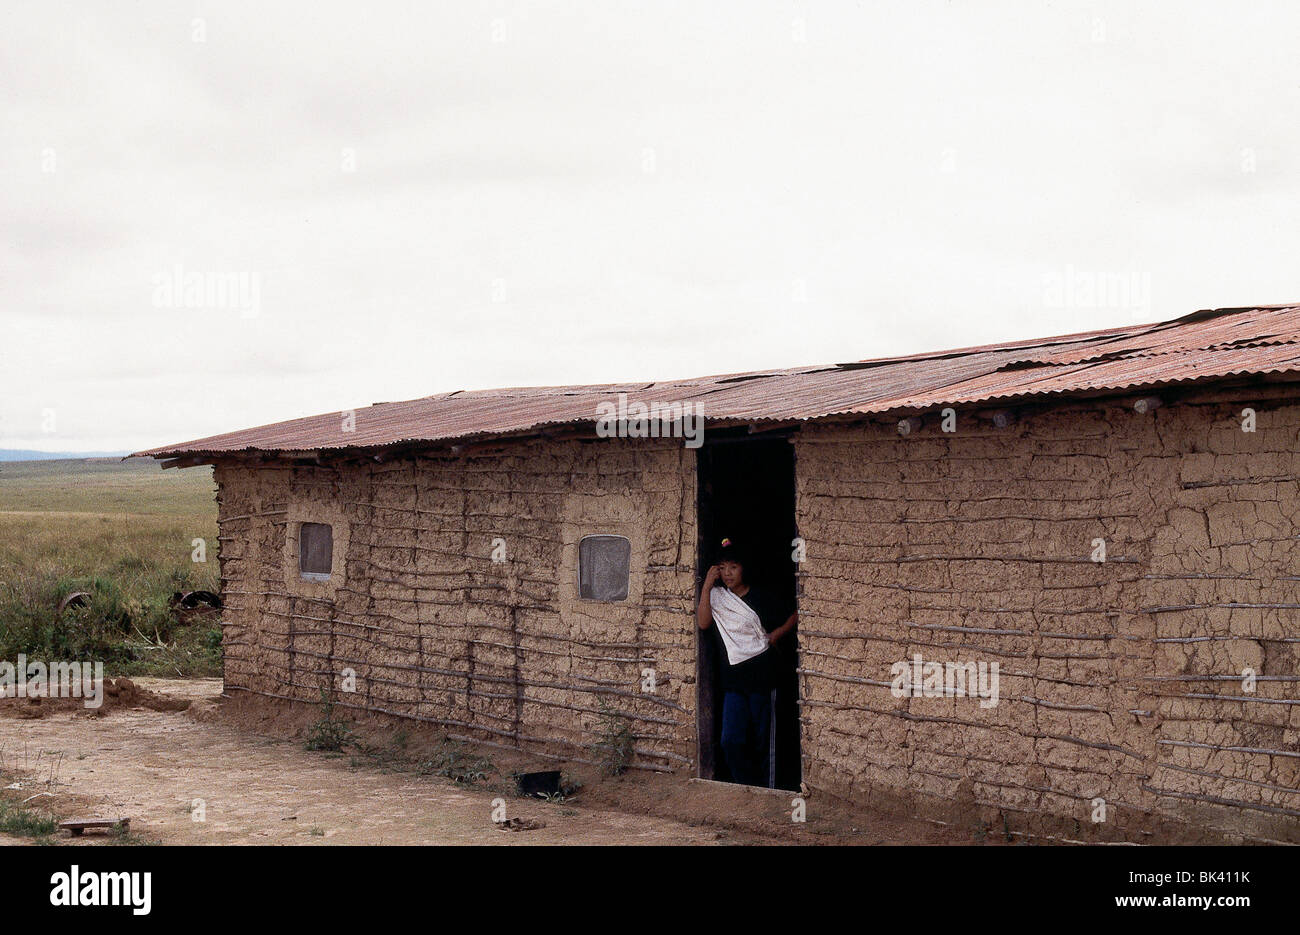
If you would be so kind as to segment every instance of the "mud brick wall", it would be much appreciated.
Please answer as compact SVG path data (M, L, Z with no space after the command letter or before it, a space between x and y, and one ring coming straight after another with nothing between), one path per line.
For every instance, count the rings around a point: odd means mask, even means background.
M695 757L694 628L688 612L694 596L695 488L694 456L677 442L611 440L514 443L491 455L312 465L218 463L226 689L317 703L324 688L342 706L418 719L444 728L453 736L520 747L543 756L592 762L602 705L628 718L635 740L634 766L661 771L686 767ZM599 603L578 600L577 541L588 534L625 534L632 542L631 587L627 603ZM336 569L328 585L299 580L293 548L298 522L332 522ZM647 695L641 686L643 668L655 669L656 691ZM355 693L343 691L344 669L355 670ZM492 562L495 539L503 540L506 562Z
M970 801L1017 815L1057 815L1089 824L1097 796L1106 799L1107 821L1140 830L1154 818L1192 823L1256 840L1300 840L1300 444L1294 391L1243 392L1191 396L1142 416L1119 403L1044 407L1002 431L963 412L955 434L943 434L936 418L906 438L893 425L804 427L797 442L798 522L808 553L800 573L801 689L804 771L808 784L857 799L878 791ZM974 698L894 698L890 665L919 653L928 662L998 661L1001 703L982 709ZM1257 432L1242 432L1240 412L1245 405L1257 406ZM1093 539L1105 538L1107 562L1092 562ZM1259 674L1254 693L1241 687L1247 666Z

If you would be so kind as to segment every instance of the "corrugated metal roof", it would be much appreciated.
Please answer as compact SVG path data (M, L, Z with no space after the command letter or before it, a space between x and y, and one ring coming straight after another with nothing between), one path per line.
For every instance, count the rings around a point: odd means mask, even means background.
M1300 304L1205 311L1168 322L896 358L659 382L557 387L540 387L445 393L409 401L380 403L355 411L355 431L343 432L343 415L333 412L142 451L135 456L169 457L257 451L279 452L377 448L418 442L445 443L528 433L559 424L595 423L598 405L625 393L632 402L699 403L709 423L779 422L913 410L1053 394L1092 393L1251 374L1300 372Z

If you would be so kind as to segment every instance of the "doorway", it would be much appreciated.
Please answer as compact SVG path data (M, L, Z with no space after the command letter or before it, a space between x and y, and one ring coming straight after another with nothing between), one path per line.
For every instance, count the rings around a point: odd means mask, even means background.
M796 565L792 559L793 541L797 534L795 514L795 462L793 446L785 435L754 436L742 429L732 432L712 428L698 454L698 517L697 594L724 536L744 545L754 568L746 568L747 581L760 583L796 607ZM722 698L720 667L726 664L725 651L716 627L697 632L697 722L699 746L699 777L731 781L720 747ZM779 789L799 790L801 779L796 632L774 646L778 674L773 716L772 784Z

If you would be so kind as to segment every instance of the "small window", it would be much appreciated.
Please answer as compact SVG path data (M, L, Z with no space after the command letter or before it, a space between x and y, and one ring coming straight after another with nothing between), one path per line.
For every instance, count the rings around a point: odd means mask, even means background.
M594 535L582 538L579 545L580 598L590 600L613 602L624 601L628 598L630 566L630 540L622 536Z
M327 524L302 522L299 529L299 568L302 578L315 581L328 581L332 567L332 527Z

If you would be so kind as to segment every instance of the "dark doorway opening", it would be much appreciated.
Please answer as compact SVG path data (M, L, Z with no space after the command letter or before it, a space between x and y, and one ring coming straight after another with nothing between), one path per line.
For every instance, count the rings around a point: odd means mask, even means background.
M759 583L796 606L796 573L792 541L797 535L795 512L795 463L793 446L786 437L755 437L742 430L734 433L713 429L698 454L698 521L697 592L724 536L744 544L754 568L745 570L748 583ZM722 701L720 667L726 665L726 654L716 627L697 633L697 708L700 778L732 781L720 748ZM772 722L774 726L773 787L797 791L801 782L796 631L769 649L776 654L777 686Z

